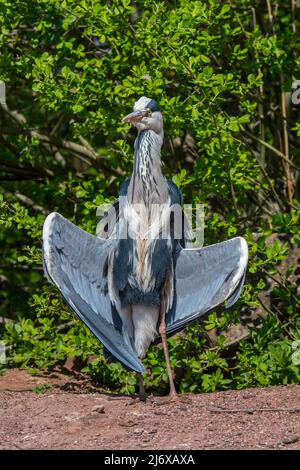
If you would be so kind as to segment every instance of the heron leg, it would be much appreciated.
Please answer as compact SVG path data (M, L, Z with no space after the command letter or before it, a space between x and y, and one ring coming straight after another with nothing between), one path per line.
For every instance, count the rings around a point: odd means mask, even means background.
M144 384L144 380L143 375L139 373L138 375L139 385L139 400L145 402L147 398L147 393L146 395Z
M125 404L129 406L130 405L135 405L142 401L143 402L145 402L147 399L147 395L145 391L144 384L144 379L142 374L138 373L137 372L139 388L139 392L138 397L134 396Z
M170 361L168 346L167 341L166 327L165 314L164 302L162 298L160 309L160 321L159 332L161 336L164 353L166 361L168 375L169 379L170 387L170 395L169 393L170 398L177 398L177 393L175 387Z

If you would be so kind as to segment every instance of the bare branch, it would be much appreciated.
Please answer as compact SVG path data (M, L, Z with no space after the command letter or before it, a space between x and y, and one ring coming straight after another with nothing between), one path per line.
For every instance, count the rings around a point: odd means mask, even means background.
M16 111L12 111L8 109L7 105L0 104L0 106L20 127L16 129L1 128L0 131L3 134L24 134L30 137L38 139L40 142L55 146L55 147L70 151L80 157L85 158L85 162L89 164L92 162L97 162L106 170L119 176L123 175L122 170L111 168L108 163L107 166L104 162L109 160L105 157L99 155L88 143L88 146L82 145L66 139L61 140L54 137L43 134L37 130L26 127L26 119L23 115Z
M284 160L288 162L290 166L299 172L300 172L300 168L297 166L287 157L280 151L265 141L246 131L243 132L252 139L260 143L270 150L271 152L280 157Z

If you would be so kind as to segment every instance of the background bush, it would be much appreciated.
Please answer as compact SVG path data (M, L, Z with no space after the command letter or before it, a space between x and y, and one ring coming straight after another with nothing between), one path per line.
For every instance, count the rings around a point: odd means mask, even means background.
M55 210L86 230L95 233L97 205L115 200L122 181L131 174L135 133L122 119L132 108L134 101L143 95L157 99L163 109L166 135L163 153L164 173L181 187L186 202L205 203L205 245L239 235L246 236L250 250L249 270L243 295L233 309L211 313L204 323L189 327L184 335L170 339L171 358L179 390L195 392L299 382L300 336L298 274L300 211L299 199L300 135L299 108L300 95L292 88L300 77L299 44L300 40L299 1L278 2L251 0L228 1L74 0L0 1L0 77L6 84L7 105L2 104L0 112L0 230L1 250L0 273L0 334L8 349L8 366L43 368L63 364L68 356L78 357L83 370L100 383L118 391L133 392L136 386L135 375L125 371L119 363L108 364L102 353L102 346L64 305L56 288L49 285L43 276L41 262L41 230L46 214ZM159 347L151 347L145 361L151 372L146 382L155 393L165 393L168 387L163 352Z

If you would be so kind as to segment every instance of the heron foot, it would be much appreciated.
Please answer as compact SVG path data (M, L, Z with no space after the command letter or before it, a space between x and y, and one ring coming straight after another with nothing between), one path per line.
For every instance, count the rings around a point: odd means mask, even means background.
M168 396L160 398L156 403L159 406L176 404L174 405L180 405L185 404L187 405L192 403L192 400L188 397L184 395L178 395L175 391L171 391Z
M147 394L145 393L141 393L137 396L135 396L130 399L126 404L126 406L130 406L135 405L141 402L146 402L147 400Z
M147 394L144 392L142 393L140 393L138 399L139 397L139 401L144 402L146 402L147 398Z
M127 401L125 406L130 406L138 404L140 401L139 397L133 397L128 401Z

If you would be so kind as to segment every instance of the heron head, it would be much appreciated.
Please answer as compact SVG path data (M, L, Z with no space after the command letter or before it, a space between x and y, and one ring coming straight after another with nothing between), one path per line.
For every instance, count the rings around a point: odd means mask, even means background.
M135 102L134 107L134 111L122 119L126 122L129 122L133 125L139 130L152 130L158 134L162 132L163 128L163 120L161 111L156 101L152 99L143 96L139 100Z

